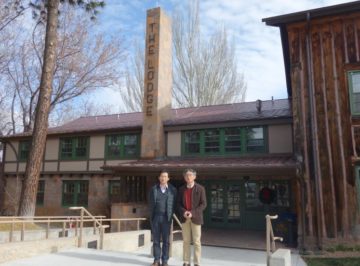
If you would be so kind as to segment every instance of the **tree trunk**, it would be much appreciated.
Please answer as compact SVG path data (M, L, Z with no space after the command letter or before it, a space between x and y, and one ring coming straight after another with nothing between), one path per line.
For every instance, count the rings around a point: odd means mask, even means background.
M32 137L32 141L29 156L27 163L20 201L18 216L35 216L36 197L41 165L45 147L48 127L48 118L51 100L52 84L56 55L57 37L58 15L59 0L49 0L47 3L47 21L45 42L44 57L40 86L40 90L39 97L36 109L35 123Z

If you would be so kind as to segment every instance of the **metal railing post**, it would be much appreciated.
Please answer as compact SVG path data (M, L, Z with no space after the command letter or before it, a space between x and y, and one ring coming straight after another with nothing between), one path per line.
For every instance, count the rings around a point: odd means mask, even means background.
M80 214L81 212L80 219L80 230L78 242L78 247L82 247L83 233L83 220L84 214L84 210L82 207Z
M46 239L50 238L49 237L50 224L50 220L49 217L47 221L46 234Z
M172 257L173 243L173 220L171 220L170 236L169 237L169 257Z
M104 235L104 228L102 225L100 228L100 240L99 247L102 251L103 247Z
M65 233L66 223L65 221L61 224L63 224L62 227L62 237L65 237Z
M14 222L14 218L13 217L11 224L11 228L10 233L9 242L13 242L14 234L14 228L15 230L14 226L15 226Z
M25 227L25 222L22 223L21 234L21 241L24 241Z
M266 255L267 253L266 260L266 265L269 266L270 260L270 216L268 215L266 215Z

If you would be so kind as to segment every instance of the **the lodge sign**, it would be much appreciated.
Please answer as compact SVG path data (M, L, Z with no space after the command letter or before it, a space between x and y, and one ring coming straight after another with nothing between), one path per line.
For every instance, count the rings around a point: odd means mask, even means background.
M148 116L152 116L154 113L154 103L156 95L157 85L157 76L158 66L159 36L159 14L154 12L153 16L149 15L147 18L146 43L145 73L145 84L144 113Z

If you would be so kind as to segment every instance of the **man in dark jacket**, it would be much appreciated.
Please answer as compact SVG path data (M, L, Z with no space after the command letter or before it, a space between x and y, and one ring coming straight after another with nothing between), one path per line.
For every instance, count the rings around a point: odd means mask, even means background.
M179 218L182 224L183 244L183 259L184 263L183 266L190 266L190 262L191 250L190 248L191 238L193 239L194 249L194 266L200 266L201 250L201 226L203 223L203 212L207 205L206 200L206 195L204 187L200 185L195 182L196 176L196 171L192 169L186 169L183 174L186 184L179 189L177 204L177 208L179 213Z
M169 239L172 217L174 212L176 200L177 192L175 187L168 183L169 179L169 172L166 170L162 170L159 175L159 183L153 186L150 191L149 198L150 221L153 237L153 248L154 262L151 266L160 266L160 258L161 256L162 266L168 266L169 252ZM162 248L160 248L160 238L162 238Z

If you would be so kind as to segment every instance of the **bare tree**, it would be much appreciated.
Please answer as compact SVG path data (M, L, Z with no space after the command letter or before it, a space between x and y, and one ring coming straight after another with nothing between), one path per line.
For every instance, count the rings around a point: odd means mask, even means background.
M54 71L53 86L50 107L50 111L54 110L58 105L100 88L107 87L117 82L121 74L119 70L119 66L125 57L121 38L117 37L111 38L105 41L102 34L90 34L92 24L88 19L72 9L68 6L63 6L59 22L58 43L56 54L56 63ZM8 64L6 73L7 81L6 85L9 90L15 92L10 96L14 98L11 105L13 110L11 120L13 132L19 131L20 128L25 131L29 131L33 129L35 114L35 108L37 103L39 92L39 82L41 75L41 68L43 61L43 56L41 52L44 50L44 27L38 25L34 30L32 34L23 37L23 43L17 47L16 52Z
M64 102L66 103L59 105L54 109L49 118L49 124L52 126L59 126L78 118L82 116L108 115L118 111L117 107L113 105L109 104L99 104L89 99L83 99L81 100L77 99L73 101Z
M137 112L142 110L143 103L142 105L144 86L144 75L145 57L144 52L140 45L137 42L135 45L135 52L131 59L131 60L125 72L125 87L120 89L121 95L124 103L124 107L126 111L131 112Z
M200 32L199 9L199 0L194 1L189 1L186 13L179 11L174 12L173 19L173 49L174 53L173 66L173 98L177 107L188 107L238 102L245 101L246 85L243 74L238 72L235 50L234 44L228 40L226 29L217 28L210 37L206 37ZM125 88L121 88L120 92L128 111L142 111L144 60L144 54L143 50L137 48L134 56L126 74L126 79Z

